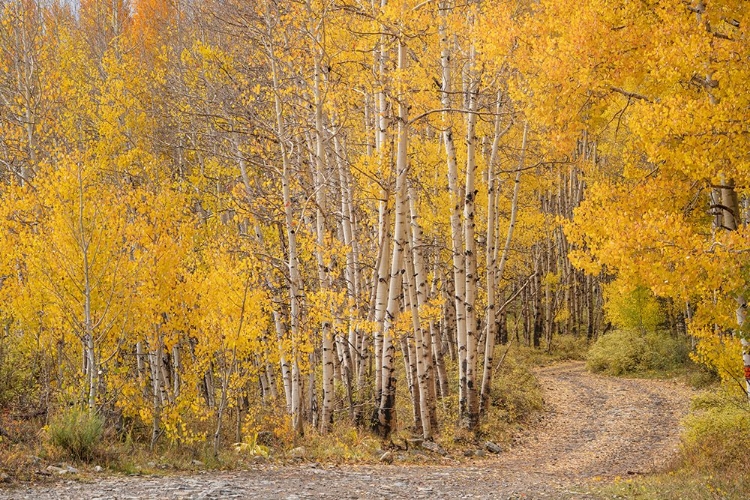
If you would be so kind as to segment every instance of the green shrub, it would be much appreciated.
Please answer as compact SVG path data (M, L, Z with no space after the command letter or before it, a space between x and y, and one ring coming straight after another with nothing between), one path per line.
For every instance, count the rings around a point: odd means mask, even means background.
M646 335L647 350L646 354L645 367L646 370L671 370L680 367L689 361L690 346L684 339L677 339L665 333L652 333Z
M692 412L684 421L685 430L682 445L682 456L686 466L694 470L719 471L737 468L747 470L746 457L750 444L750 411L745 397L713 396L694 399Z
M64 411L50 422L48 432L51 443L65 451L73 458L81 460L90 460L103 435L104 421L100 416L78 408L71 408Z
M685 341L667 336L666 334L656 333L643 334L633 330L620 330L600 337L590 350L587 359L587 368L592 371L605 373L617 376L649 371L666 371L678 368L688 362L689 348Z

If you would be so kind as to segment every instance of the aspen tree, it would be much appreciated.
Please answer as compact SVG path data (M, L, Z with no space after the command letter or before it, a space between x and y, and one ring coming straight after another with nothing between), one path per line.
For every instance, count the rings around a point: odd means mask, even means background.
M325 179L327 167L326 151L324 145L323 100L322 61L324 46L326 6L321 7L323 11L319 19L315 19L313 6L309 0L306 4L306 11L313 26L307 30L310 34L313 57L313 81L312 88L313 98L315 142L314 147L316 218L316 230L317 242L316 257L318 269L319 286L322 292L330 291L331 285L328 266L323 255L323 250L326 244L325 240L326 228L324 209L326 204L325 187ZM333 329L331 322L324 318L321 327L323 377L322 386L323 396L320 427L320 432L326 434L333 419L334 365Z
M475 186L476 166L476 120L478 84L475 80L474 67L475 48L473 44L469 50L469 56L466 82L468 110L466 114L466 175L464 191L465 199L463 206L463 218L465 278L465 295L463 300L466 319L466 367L462 369L461 376L466 378L467 393L465 418L467 427L471 429L475 428L478 423L479 402L477 391L478 387L476 374L477 360L477 323L476 319L477 257L475 237L475 210L476 190Z
M419 420L424 439L429 440L433 437L433 425L434 419L432 415L434 408L434 383L432 378L431 347L428 337L422 326L419 312L420 306L416 281L422 278L416 270L414 252L421 250L415 247L414 237L409 238L409 234L403 234L404 241L410 241L411 245L404 253L404 266L405 296L411 316L411 322L414 335L413 339L414 345L414 359L412 363L415 381L412 396L416 403L414 407L419 409ZM409 232L408 226L404 226L404 231Z
M468 412L469 392L467 374L468 365L467 352L466 283L466 271L463 236L461 228L461 202L464 196L458 182L458 171L450 112L452 104L451 96L452 92L451 81L451 61L450 42L448 36L447 18L450 10L448 3L442 3L440 31L442 47L441 58L442 77L441 90L441 102L444 110L442 114L443 137L446 153L448 183L451 200L451 235L455 313L455 318L459 373L459 409L460 419L464 420Z
M2 131L0 142L5 153L2 163L8 170L17 176L21 185L27 182L37 169L40 115L45 98L43 86L47 53L42 47L43 43L52 44L48 34L46 37L42 19L44 12L33 0L4 2L0 7L0 45L3 49L0 53L0 104Z
M375 377L374 390L376 405L380 405L383 395L383 386L384 332L388 303L389 285L391 270L391 218L390 191L386 180L378 202L378 253L375 282L374 309L375 332L373 341L375 366L374 367ZM375 144L378 165L382 179L389 179L391 167L388 140L389 121L386 97L386 65L388 57L386 27L378 24L381 34L379 42L373 52L375 73L378 79L375 100L376 109ZM387 0L381 0L376 12L384 10L387 5ZM373 419L379 421L379 416Z
M441 360L442 356L436 351L436 345L438 332L431 317L428 321L429 332L424 331L421 312L427 307L431 295L427 289L427 274L424 262L423 249L423 231L418 219L416 200L417 196L415 189L411 185L408 192L410 219L410 254L406 257L412 259L413 279L415 286L416 311L412 302L413 327L417 335L417 350L418 362L421 366L421 370L418 369L420 380L420 395L424 400L423 412L426 410L429 423L429 429L432 433L436 433L438 429L436 402L435 370L433 361L434 357ZM424 423L425 418L423 415L423 429L428 428ZM425 439L430 439L431 436L425 435ZM411 274L407 268L407 277ZM407 265L411 264L407 259Z
M353 395L353 387L355 375L357 379L357 393L361 393L364 389L365 362L366 358L364 354L367 350L366 337L362 335L358 324L360 319L360 308L356 305L361 294L361 283L359 259L359 247L356 237L351 184L350 174L344 163L345 154L341 145L341 138L337 129L333 136L336 160L336 170L339 182L341 205L341 217L340 222L344 245L347 249L344 276L350 307L350 312L348 316L349 330L347 338L340 338L340 348L348 399L350 403L350 416L355 422L358 418L355 414Z
M506 237L500 260L496 269L488 267L488 290L491 283L495 283L503 277L509 254L518 212L518 202L521 174L524 168L528 129L528 121L524 125L520 157L514 180L510 218ZM495 344L495 338L494 331L489 329L490 322L494 322L494 318L488 318L488 332L492 332L492 336L488 333L486 342L484 360L483 375L480 398L480 412L486 411L490 395L493 372L493 356ZM488 307L491 315L498 314ZM494 304L494 296L492 302L488 299L488 304ZM492 295L488 291L488 297Z
M397 84L398 90L398 116L396 157L395 220L388 292L388 303L385 316L383 335L382 364L382 379L383 387L378 412L378 420L380 433L387 438L394 429L395 404L396 388L394 357L395 351L393 326L400 309L399 298L401 291L404 252L408 249L406 240L407 216L407 189L408 160L407 153L409 133L408 106L406 102L405 86L406 82L400 80ZM397 69L402 76L407 68L406 49L402 33L398 38Z

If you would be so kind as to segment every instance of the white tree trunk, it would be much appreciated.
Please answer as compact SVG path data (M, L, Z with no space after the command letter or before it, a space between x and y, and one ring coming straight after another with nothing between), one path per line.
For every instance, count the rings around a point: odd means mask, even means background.
M451 232L455 317L459 370L459 414L461 419L467 414L468 390L466 374L467 362L467 330L465 304L466 287L463 236L461 228L461 212L463 196L458 184L458 172L453 133L449 111L444 111L442 117L443 137L446 153L449 191L451 207ZM451 108L451 75L450 60L451 56L447 30L447 4L443 5L441 18L440 31L442 47L441 57L442 75L441 104L446 110Z
M427 336L422 328L419 313L419 306L416 282L421 278L415 269L413 256L415 248L414 242L412 239L411 249L404 252L404 260L405 270L404 277L406 284L406 297L411 315L414 336L416 371L419 405L419 415L424 440L431 440L433 436L431 411L430 407L435 405L430 398L434 399L434 385L431 375L431 350L425 340ZM408 239L406 233L403 239Z
M409 205L411 220L410 224L411 230L411 253L413 257L414 279L417 303L419 310L426 306L430 298L427 283L428 278L423 255L423 231L419 223L416 202L416 190L409 188ZM424 365L427 394L426 399L431 425L431 430L434 434L438 429L436 398L435 369L433 361L433 346L436 334L433 321L429 321L429 332L421 331L422 336L420 350Z
M394 363L393 326L399 310L401 283L401 271L403 263L403 255L407 247L404 237L407 223L406 184L408 164L407 158L408 138L408 107L405 101L405 96L400 92L398 100L399 104L398 109L397 155L396 166L397 173L396 186L396 213L391 260L388 299L383 335L382 378L383 388L380 403L378 418L381 433L384 437L389 435L395 426L395 367ZM401 73L406 69L406 50L403 41L399 41L398 52L398 68Z
M465 198L463 215L464 231L465 290L464 305L466 320L466 358L465 369L460 375L466 378L467 399L466 404L465 424L470 429L474 429L478 423L479 412L477 378L476 371L478 350L476 312L475 307L477 287L477 259L475 237L475 206L476 192L475 185L476 163L476 138L475 133L477 117L476 113L478 90L473 71L475 49L472 44L469 55L467 88L468 94L468 107L469 111L466 116L467 135L466 140L466 161Z
M487 295L486 334L482 383L480 395L480 416L486 410L490 392L495 344L495 340L497 333L496 286L497 280L501 277L497 273L497 183L495 177L494 168L498 153L500 139L509 129L512 123L510 120L505 130L501 130L502 93L498 92L493 142L487 166L487 182L488 190L487 213L487 225L486 240L487 244L486 257L486 283Z

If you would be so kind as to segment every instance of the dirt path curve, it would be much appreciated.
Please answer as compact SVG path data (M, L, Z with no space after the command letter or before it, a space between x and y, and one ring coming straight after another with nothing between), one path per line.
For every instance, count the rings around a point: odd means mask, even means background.
M691 391L675 382L605 378L587 373L581 363L564 363L545 368L537 373L545 391L545 401L548 411L543 420L512 449L492 459L441 466L384 465L370 466L322 466L318 465L268 466L237 472L209 472L186 476L144 477L110 477L88 481L70 481L52 486L37 486L0 491L0 499L32 498L36 500L57 499L229 499L242 498L275 499L347 498L388 499L482 498L493 499L545 499L594 498L586 493L590 481L650 472L660 467L674 455L678 443L679 419L687 412Z

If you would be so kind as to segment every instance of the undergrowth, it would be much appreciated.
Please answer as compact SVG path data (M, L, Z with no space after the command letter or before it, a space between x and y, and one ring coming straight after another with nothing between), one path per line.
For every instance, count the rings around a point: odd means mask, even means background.
M0 471L22 480L38 480L35 470L43 470L50 464L74 463L85 474L97 466L124 474L158 474L171 470L230 469L268 461L283 463L314 461L330 463L377 463L385 451L391 450L402 463L420 463L441 462L443 457L419 447L420 439L412 430L413 417L402 363L398 363L398 427L389 440L384 441L370 431L368 425L373 409L371 405L363 408L361 426L353 425L347 408L337 412L330 434L322 435L306 424L304 436L295 435L281 401L266 405L263 413L245 413L240 423L226 427L219 452L215 455L211 440L179 443L161 439L152 450L147 443L150 430L119 421L109 412L105 420L84 410L69 408L52 417L45 427L44 419L26 423L23 431L15 432L11 420L0 421L0 428L14 430L13 434L27 436L22 440L0 439ZM458 425L457 367L447 358L450 394L437 402L438 420L444 424L435 435L435 440L454 459L464 459L464 451L482 449L486 440L505 446L543 410L541 388L533 375L532 367L569 359L582 359L586 340L555 336L550 352L510 344L497 346L492 393L487 411L475 432L468 432ZM234 442L240 433L244 438L239 442Z
M539 348L530 347L522 343L514 342L503 347L503 349L509 349L519 361L521 361L530 367L534 367L547 366L556 363L567 361L581 361L585 360L590 346L585 336L559 335L553 335L549 343Z
M649 378L678 378L694 388L704 388L716 384L719 380L716 373L704 365L695 363L690 357L690 344L686 337L675 338L664 332L643 333L635 330L618 330L602 336L593 344L586 358L587 367L590 371L615 376L625 376Z
M51 420L47 430L51 443L61 449L73 459L77 460L88 461L92 459L97 448L100 444L104 429L104 421L101 417L86 410L74 407L65 410Z

